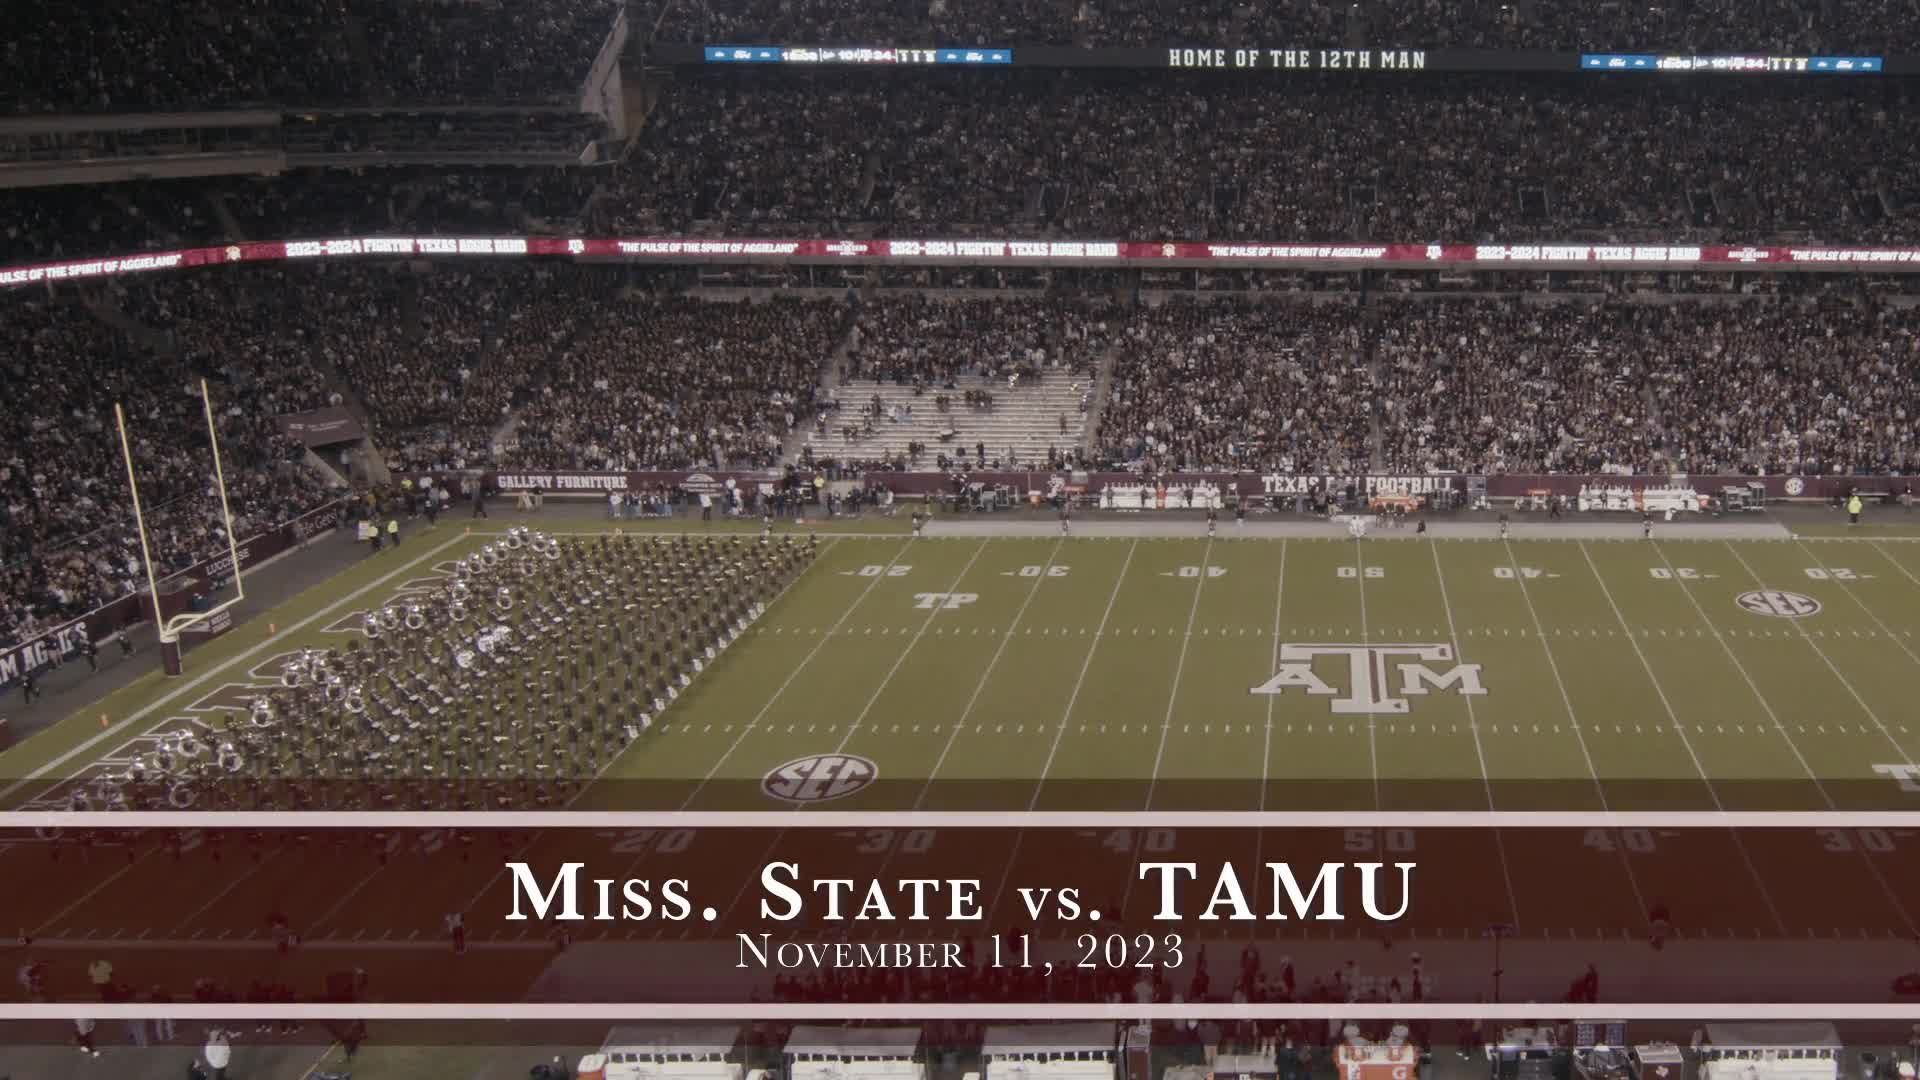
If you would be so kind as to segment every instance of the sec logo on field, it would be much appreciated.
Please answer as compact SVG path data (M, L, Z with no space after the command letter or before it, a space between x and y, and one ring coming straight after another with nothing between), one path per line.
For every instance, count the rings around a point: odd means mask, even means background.
M1740 594L1735 600L1742 609L1754 614L1779 618L1799 618L1814 615L1822 609L1821 603L1813 598L1802 594L1777 590L1758 590Z
M869 759L855 755L837 753L805 756L786 763L768 773L762 783L763 792L771 798L792 803L814 803L840 799L867 787L877 779L877 765Z

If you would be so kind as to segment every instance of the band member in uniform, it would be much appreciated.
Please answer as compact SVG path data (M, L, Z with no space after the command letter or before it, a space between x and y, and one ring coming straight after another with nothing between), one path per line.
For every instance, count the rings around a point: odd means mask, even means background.
M1071 506L1063 501L1059 514L1060 528L1062 537L1071 535L1070 525L1071 513Z
M924 516L920 511L916 510L911 514L912 536L919 539L923 534Z
M1218 514L1218 510L1210 505L1206 512L1207 534L1209 538L1213 538L1216 533Z

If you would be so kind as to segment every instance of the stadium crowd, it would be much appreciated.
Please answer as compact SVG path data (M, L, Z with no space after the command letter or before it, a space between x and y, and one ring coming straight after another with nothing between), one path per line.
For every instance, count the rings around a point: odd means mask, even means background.
M879 9L842 0L755 0L742 4L697 0L666 5L657 41L705 43L788 43L813 45L980 46L1054 45L1111 46L1216 45L1249 41L1331 47L1359 39L1370 45L1504 49L1828 52L1876 54L1911 50L1920 37L1920 18L1910 7L1887 0L1848 0L1812 9L1780 0L1744 6L1727 0L1699 0L1654 6L1513 5L1486 2L1462 4L1377 0L1334 6L1300 0L1264 5L1222 0L1168 6L1148 0L1080 0L1071 4L1023 4L1013 0L941 1Z
M887 382L932 390L951 389L961 376L979 376L996 380L1031 380L1052 373L1090 374L1106 346L1110 318L1117 322L1123 312L1099 306L1088 307L1041 297L943 301L913 296L881 298L861 305L856 312L854 334L841 372L843 385L864 381Z
M813 409L823 363L846 329L846 308L828 301L715 304L687 298L627 299L609 296L580 305L571 314L571 339L557 350L518 416L517 444L504 456L506 466L546 469L674 469L746 465L765 468L779 462L782 441Z
M1375 395L1362 316L1351 300L1341 299L1321 304L1226 301L1202 304L1177 300L1138 312L1125 331L1100 432L1106 460L1144 472L1220 470L1253 470L1353 475L1367 473L1372 459L1368 408Z
M280 4L221 5L202 0L161 9L113 0L80 10L44 0L30 0L15 14L0 53L0 99L11 112L202 108L268 103L304 106L391 100L405 104L547 99L574 94L622 5L618 0L551 0L526 10L440 0L398 5L356 0L302 0ZM1006 0L937 0L883 8L837 0L754 0L745 4L668 0L660 5L633 4L629 19L638 40L673 42L888 46L1023 45L1149 46L1242 43L1331 47L1358 40L1377 47L1710 51L1875 55L1913 51L1920 40L1920 13L1892 0L1841 0L1811 8L1781 0L1742 5L1726 0L1698 0L1650 7L1372 1L1331 7L1298 0L1262 6L1224 0L1172 6L1139 0L1083 0L1070 4L1024 4Z
M1427 242L1613 240L1892 242L1919 238L1920 121L1904 84L1572 81L1435 75L1412 81L1294 75L1282 82L1197 80L1170 73L1122 80L1099 72L809 72L684 78L665 88L628 160L607 170L429 169L301 172L278 178L148 182L0 193L0 263L213 243L363 234L484 232L631 235L717 231L761 236L878 235L1056 236L1140 240Z
M0 45L0 104L14 113L127 111L153 107L199 109L271 103L284 105L365 104L379 97L414 103L525 101L572 98L614 22L618 0L549 0L531 9L441 0L396 5L358 0L302 0L234 5L202 0L160 7L117 0L77 8L49 0L26 0L9 14L9 33Z
M993 406L948 390L960 375L991 376L994 396L1064 374L1093 386L1106 357L1113 363L1091 464L1149 473L1235 469L1344 474L1432 470L1822 474L1920 469L1920 383L1912 374L1920 316L1899 302L1873 303L1845 280L1799 295L1712 300L1669 297L1362 297L1340 292L1117 305L1106 291L934 299L882 292L852 305L825 300L717 303L677 293L682 276L567 264L460 262L426 271L380 262L234 267L128 278L64 301L25 292L8 297L5 328L23 347L10 362L0 468L5 639L118 594L139 577L108 411L115 400L129 405L161 565L177 568L223 542L209 503L193 378L213 377L242 535L325 501L325 486L293 464L305 451L279 435L275 415L335 403L359 411L390 466L410 471L486 467L635 470L777 465L795 425L851 423L818 395L824 377L854 409L876 380L921 388L930 411Z
M594 226L611 232L680 231L706 221L739 233L832 235L858 222L888 234L1051 235L1138 240L1298 241L1565 240L1576 236L1673 240L1709 232L1734 243L1802 233L1827 242L1878 240L1911 232L1901 178L1915 166L1914 111L1850 85L1526 81L1510 77L1432 77L1411 81L1296 75L1283 82L1070 73L914 72L909 94L899 73L807 73L777 80L728 75L678 82L666 93L631 161L596 208Z
M216 413L236 532L243 537L285 521L326 500L326 488L297 464L303 450L282 435L272 418L280 410L314 403L319 386L300 371L285 371L276 356L199 349L194 332L184 335L180 352L162 356L141 348L73 306L14 298L0 312L0 322L14 347L0 394L0 617L0 642L11 643L124 594L144 578L113 414L115 402L125 407L156 568L164 574L221 553L226 543L197 382L203 375L220 389Z

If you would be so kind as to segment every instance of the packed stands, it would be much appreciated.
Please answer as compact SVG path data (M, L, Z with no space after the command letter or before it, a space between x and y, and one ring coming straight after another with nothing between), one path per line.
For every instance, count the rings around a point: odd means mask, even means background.
M1125 330L1100 435L1106 460L1145 472L1230 469L1364 475L1372 461L1368 408L1374 397L1363 312L1349 299L1317 304L1224 300L1208 304L1176 300L1138 313Z
M1262 242L1564 242L1570 240L1897 242L1920 237L1920 191L1911 182L1920 136L1906 83L1578 80L1429 75L1414 81L1291 74L1280 82L1038 72L733 73L678 80L667 87L624 164L604 169L426 169L301 171L285 177L137 183L0 192L0 260L11 263L213 243L376 233L661 235L692 232L771 237L890 235Z
M1898 191L1920 141L1904 86L1813 83L1656 82L1586 78L1314 76L1224 81L1180 75L913 71L909 75L860 71L723 75L674 83L593 221L604 232L680 231L704 222L737 235L831 235L863 222L888 235L1068 236L1083 239L1259 241L1561 241L1577 232L1668 241L1712 233L1737 244L1792 232L1835 243L1910 235L1912 210Z
M45 0L29 0L9 12L9 32L0 50L0 111L18 113L86 112L218 108L267 103L300 106L366 102L377 96L417 103L563 100L576 95L586 70L612 27L619 5L613 0L547 0L534 8L437 0L393 4L351 0L296 0L290 3L215 3L204 0L161 7L115 0L82 8Z
M575 307L570 340L557 350L519 416L518 444L506 454L506 464L518 467L569 469L670 469L735 465L766 467L779 462L784 439L812 411L823 363L845 330L846 309L830 301L711 303L682 298L634 299L605 295Z
M12 297L0 312L8 340L16 344L0 396L0 639L11 643L32 635L40 625L89 610L130 590L144 578L112 409L119 402L127 413L154 561L163 574L226 550L198 386L201 375L213 380L221 407L216 411L236 532L244 536L289 519L327 500L325 485L298 464L304 449L281 436L273 415L318 404L321 388L304 368L252 352L197 349L198 330L186 329L178 355L153 355L116 334L75 305Z
M1253 6L1229 0L1170 5L1141 0L1087 0L1071 4L1026 4L1008 0L928 3L881 9L840 0L753 0L746 4L703 1L668 5L657 40L665 42L904 46L1076 44L1090 46L1140 46L1302 42L1319 47L1360 39L1372 45L1506 49L1828 52L1874 53L1910 50L1920 38L1920 19L1910 7L1882 0L1849 0L1812 9L1782 1L1751 5L1712 0L1655 6L1459 4L1382 0L1335 6L1298 1Z

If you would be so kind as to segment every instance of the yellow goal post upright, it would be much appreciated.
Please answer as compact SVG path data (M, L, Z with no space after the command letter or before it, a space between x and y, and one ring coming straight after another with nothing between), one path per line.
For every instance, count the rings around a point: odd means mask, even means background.
M203 377L200 381L200 393L210 441L223 528L228 542L231 572L235 590L234 595L201 611L185 611L168 617L165 613L151 550L123 407L116 401L114 410L140 544L142 561L148 582L148 594L158 635L165 674L171 678L184 673L180 635L189 628L207 621L238 604L245 598L242 570L219 447L218 436L207 383Z

